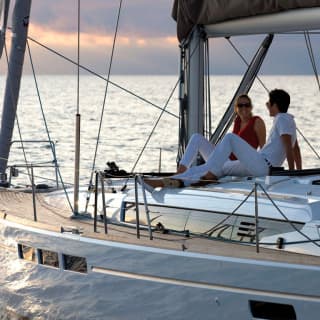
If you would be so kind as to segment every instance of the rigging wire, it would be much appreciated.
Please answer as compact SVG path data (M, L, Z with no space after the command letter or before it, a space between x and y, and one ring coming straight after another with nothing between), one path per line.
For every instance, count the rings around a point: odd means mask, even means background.
M116 41L118 33L119 24L121 11L122 7L122 0L120 0L117 17L115 32L113 40L113 44L112 47L110 60L108 70L107 80L104 95L102 107L100 120L96 142L95 150L94 155L93 162L91 170L91 174L89 184L89 189L88 191L92 189L93 183L92 184L95 167L98 149L100 138L102 125L104 114L106 104L106 100L108 91L109 82L111 71L113 60ZM88 204L90 199L90 192L88 192L85 211L87 211Z
M80 68L97 77L105 81L106 81L117 88L129 94L146 103L160 110L162 110L163 109L154 103L140 96L132 91L125 88L120 85L117 84L109 79L109 80L96 72L80 64ZM40 42L29 36L28 35L28 39L38 45L65 60L77 66L77 62L73 60L53 49L45 45ZM164 111L168 114L176 118L179 118L179 116L170 112L171 111Z
M132 174L134 171L137 165L151 138L155 130L165 111L180 81L180 79L178 79L167 100L164 107L159 116L145 143L132 168L130 172ZM129 179L130 178L127 178L122 189L123 190L127 189L126 188L127 183Z
M47 121L46 119L42 101L39 88L35 70L31 52L31 51L28 39L27 42L27 46L30 63L34 80L40 107L41 112L44 123L45 129L48 139L49 143L50 142L52 141L48 127ZM60 180L65 194L69 205L72 211L73 211L73 209L67 192L66 189L60 169L57 161L55 152L54 152L52 143L50 143L50 147L53 157L54 161L54 165L56 166L59 177Z
M133 174L133 173L145 150L152 136L162 117L178 85L182 82L185 84L185 74L181 73L166 102L163 108L148 137L144 145L133 166L129 174ZM180 109L179 124L180 130L184 130L185 133L184 116L184 110ZM185 57L185 52L183 47L181 50L181 58L182 62L184 65L184 69L185 71L188 66L189 62ZM181 147L183 143L181 140L181 136L182 136L181 132L179 132L179 144L178 148L177 163L179 160L180 154L182 154L182 149ZM193 49L193 50L190 54L190 58L192 57L198 48L199 44ZM128 177L124 183L122 190L125 190L129 179ZM183 100L186 97L184 96ZM182 122L183 124L183 129L182 126ZM210 101L210 99L207 100Z
M249 67L249 63L247 61L241 53L236 47L233 43L229 37L227 38L226 39L235 51L246 65ZM263 82L259 77L257 74L257 77L256 77L260 83L266 91L267 92L269 93L269 90L268 89Z
M315 75L319 90L320 90L320 83L318 74L317 69L316 62L315 60L310 36L308 32L304 32L304 35L308 52L311 64Z

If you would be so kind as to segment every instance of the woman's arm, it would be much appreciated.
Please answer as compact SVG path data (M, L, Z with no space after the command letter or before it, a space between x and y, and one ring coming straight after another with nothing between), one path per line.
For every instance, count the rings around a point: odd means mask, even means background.
M263 147L266 141L266 127L264 122L261 118L257 118L254 124L254 130L257 136L259 144L260 149Z

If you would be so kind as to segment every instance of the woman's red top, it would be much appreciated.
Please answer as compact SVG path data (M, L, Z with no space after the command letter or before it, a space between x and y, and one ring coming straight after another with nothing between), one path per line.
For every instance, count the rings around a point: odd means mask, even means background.
M241 124L241 120L239 116L237 116L234 122L233 133L238 135L254 148L257 149L259 145L259 141L256 133L254 129L254 124L257 119L260 119L260 117L256 116L251 117L246 126L241 129L240 130ZM237 160L237 159L232 153L230 156L230 160Z

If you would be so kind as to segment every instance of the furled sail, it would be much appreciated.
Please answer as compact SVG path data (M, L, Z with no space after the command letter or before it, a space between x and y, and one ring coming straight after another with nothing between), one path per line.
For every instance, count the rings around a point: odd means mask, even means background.
M0 58L2 57L3 47L4 49L6 31L7 27L8 15L9 10L10 0L1 0L0 3L0 15L2 23L1 22L0 37Z
M213 37L215 32L221 36L229 36L233 29L229 29L226 33L220 28L218 31L209 25L221 25L228 28L230 27L226 22L232 21L238 19L247 19L250 23L250 18L255 17L257 21L253 21L255 25L261 15L269 15L277 13L282 13L288 11L296 12L296 9L318 8L320 12L320 0L227 0L175 0L173 5L172 16L177 22L177 35L180 42L187 37L194 25L203 25L208 26L208 30L211 30ZM286 26L281 25L279 32L296 31L298 27L305 28L304 24L296 25L296 21L288 17ZM263 27L257 30L246 28L252 32L241 32L241 34L268 33L267 28L272 25L272 20L263 21ZM318 19L320 21L318 13L314 18L309 17L314 13L311 9L307 10L308 15L304 19L305 21L314 19L314 24ZM313 24L312 29L317 27ZM233 30L237 30L236 26ZM274 28L275 32L278 29Z

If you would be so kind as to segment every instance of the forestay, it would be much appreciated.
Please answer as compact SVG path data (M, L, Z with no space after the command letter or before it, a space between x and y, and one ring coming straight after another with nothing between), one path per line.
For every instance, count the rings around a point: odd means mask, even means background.
M177 22L177 31L178 39L181 41L187 37L194 25L204 25L209 37L225 36L245 34L271 33L308 30L320 28L320 0L215 0L175 0L172 12L172 16Z

